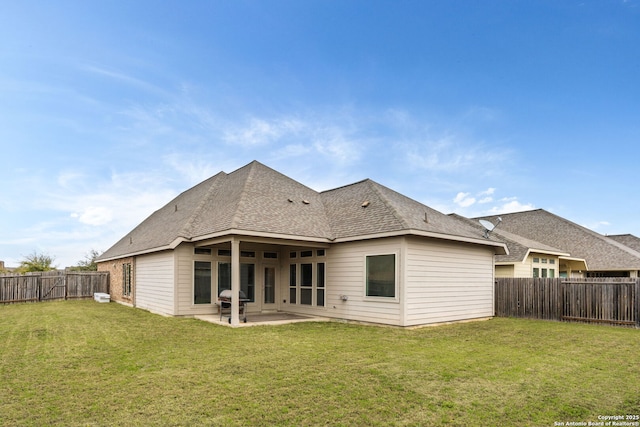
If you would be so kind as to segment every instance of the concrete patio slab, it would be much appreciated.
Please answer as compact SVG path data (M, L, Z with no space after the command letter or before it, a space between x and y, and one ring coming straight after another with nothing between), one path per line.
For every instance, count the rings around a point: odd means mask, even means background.
M223 316L221 321L220 315L198 315L194 316L196 319L219 325L231 327L245 327L265 325L280 325L303 322L327 322L331 320L330 318L305 316L292 313L278 312L266 313L247 314L247 322L245 323L241 321L239 325L234 326L230 324L227 316Z

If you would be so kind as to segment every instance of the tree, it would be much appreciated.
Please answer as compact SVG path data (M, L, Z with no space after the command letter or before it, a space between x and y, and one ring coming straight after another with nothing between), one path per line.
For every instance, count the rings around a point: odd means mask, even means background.
M35 251L33 253L27 256L21 261L17 271L21 273L34 272L55 270L57 268L53 264L55 258L47 254L41 254Z
M97 250L91 249L85 256L85 260L79 261L77 266L71 268L72 270L79 271L97 271L97 264L96 260L100 254Z

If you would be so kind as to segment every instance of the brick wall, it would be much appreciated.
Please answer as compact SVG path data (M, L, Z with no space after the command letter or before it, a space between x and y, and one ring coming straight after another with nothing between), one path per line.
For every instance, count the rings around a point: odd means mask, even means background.
M110 274L110 300L121 302L128 304L135 305L135 257L128 257L120 259L98 263L98 271L108 271ZM123 295L123 268L124 264L131 264L131 294L128 296Z

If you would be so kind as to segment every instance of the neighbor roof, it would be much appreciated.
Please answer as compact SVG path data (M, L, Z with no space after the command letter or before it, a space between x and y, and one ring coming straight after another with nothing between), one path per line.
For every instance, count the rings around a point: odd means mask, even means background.
M640 251L640 238L637 237L631 234L622 234L620 235L607 235L607 237L616 241L636 251Z
M507 263L524 262L531 252L566 257L570 254L560 249L545 244L510 232L505 230L500 226L493 229L491 234L503 241L507 245L509 253L502 255L496 255L496 263ZM479 223L477 219L469 219L456 214L450 214L450 215L480 230L484 230L484 227Z
M586 261L591 271L611 271L640 270L640 252L614 240L542 209L499 215L503 219L499 229L558 248L570 253L572 257L582 258ZM498 215L481 218L496 222Z
M184 192L154 213L98 258L101 261L176 247L181 241L195 241L230 234L242 233L309 241L336 242L403 232L493 246L503 253L507 248L496 239L487 240L475 229L368 179L349 185L320 193L258 162L254 161L232 173L221 172Z

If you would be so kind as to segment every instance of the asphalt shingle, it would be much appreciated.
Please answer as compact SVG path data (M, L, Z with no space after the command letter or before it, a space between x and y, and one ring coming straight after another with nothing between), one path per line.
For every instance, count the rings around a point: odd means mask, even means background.
M98 258L110 259L156 249L166 248L178 239L190 240L234 230L265 233L294 238L311 238L331 241L341 238L353 238L375 234L413 230L482 241L482 233L465 223L428 207L369 179L349 185L320 193L258 162L255 161L229 174L221 172L184 192L149 217Z

